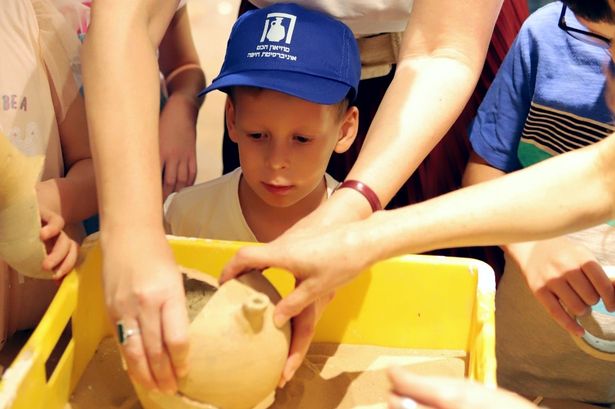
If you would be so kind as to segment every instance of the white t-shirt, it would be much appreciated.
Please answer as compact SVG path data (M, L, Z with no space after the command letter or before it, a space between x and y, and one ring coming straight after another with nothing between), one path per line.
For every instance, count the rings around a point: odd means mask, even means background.
M412 7L413 0L351 0L347 1L341 0L296 0L292 2L308 8L322 11L346 23L357 37L390 32L401 32L405 30ZM262 8L282 1L268 0L248 0L256 6Z
M210 181L190 187L168 197L165 203L165 223L168 233L180 236L251 242L258 241L245 219L243 215L239 199L239 183L242 173L240 167L232 172ZM328 195L330 196L337 185L337 181L327 174L325 174Z

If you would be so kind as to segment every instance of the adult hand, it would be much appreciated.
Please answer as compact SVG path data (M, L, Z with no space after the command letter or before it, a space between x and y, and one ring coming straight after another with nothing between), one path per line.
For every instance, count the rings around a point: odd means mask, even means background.
M520 243L508 246L507 250L519 265L531 291L558 324L571 333L578 336L582 336L584 332L583 328L569 315L567 310L576 317L587 313L590 307L598 302L601 297L609 311L615 310L615 287L594 256L587 248L564 237L554 239L528 243Z
M316 326L322 315L327 305L334 297L334 292L331 292L305 307L299 314L292 319L292 337L287 360L279 383L279 387L283 387L288 381L290 381L302 363L307 353L315 332Z
M388 404L390 409L490 409L494 408L501 409L538 409L535 405L515 394L501 389L489 388L483 385L466 380L441 377L433 377L419 376L399 368L391 368L389 372L389 377L392 384L392 390Z
M256 269L265 269L271 266L282 268L292 272L296 279L296 289L278 303L274 312L274 320L279 327L293 317L293 335L289 357L281 381L281 385L289 380L301 363L309 346L315 326L327 303L332 299L334 290L349 281L371 264L370 253L364 248L371 246L367 237L361 237L353 228L353 223L331 228L324 233L318 228L302 230L289 235L284 235L264 246L251 246L242 248L224 268L221 277L221 283L236 277L244 272Z
M124 333L124 342L122 352L126 362L129 376L146 388L158 390L165 393L174 393L177 389L177 379L187 374L188 336L188 322L182 278L164 235L156 230L151 231L109 232L102 236L104 286L107 306L112 324L122 323Z
M173 192L178 191L185 187L194 184L197 170L196 151L196 113L198 109L196 101L178 92L170 95L163 108L160 118L160 159L163 172L163 199Z

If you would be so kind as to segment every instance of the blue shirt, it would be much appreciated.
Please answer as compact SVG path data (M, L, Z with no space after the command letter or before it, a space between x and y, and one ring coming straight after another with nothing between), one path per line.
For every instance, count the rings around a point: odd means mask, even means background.
M500 68L479 109L470 131L470 140L474 151L493 167L509 172L525 167L544 159L597 142L614 131L612 115L605 102L605 90L606 80L604 72L610 58L606 50L574 38L558 27L558 21L562 6L561 1L546 5L534 13L526 20ZM566 19L567 25L587 30L576 19L571 11L567 9Z

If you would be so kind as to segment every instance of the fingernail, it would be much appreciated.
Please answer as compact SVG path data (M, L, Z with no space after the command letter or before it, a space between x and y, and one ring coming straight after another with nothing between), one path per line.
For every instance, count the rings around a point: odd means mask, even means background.
M128 367L125 359L122 355L121 357L121 365L124 371L127 371L128 369Z
M284 378L280 379L278 386L280 388L284 388L284 386L285 386L287 382Z
M183 378L183 377L187 376L188 372L188 368L186 367L182 367L177 370L177 375L179 378Z
M287 320L286 319L283 315L275 312L273 316L274 324L277 328L282 328L285 324Z
M416 409L419 407L418 406L417 402L410 398L406 397L405 397L400 400L398 404L397 409Z

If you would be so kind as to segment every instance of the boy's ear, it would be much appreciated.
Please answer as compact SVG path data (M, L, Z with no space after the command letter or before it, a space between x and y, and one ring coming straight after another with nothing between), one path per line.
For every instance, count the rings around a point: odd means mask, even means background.
M227 97L225 105L225 119L228 132L230 139L235 143L237 143L237 133L235 119L235 108L233 103L230 97Z
M335 153L342 153L348 150L354 141L356 137L358 130L359 112L357 106L352 106L347 109L341 124L339 137L334 149Z

